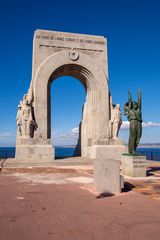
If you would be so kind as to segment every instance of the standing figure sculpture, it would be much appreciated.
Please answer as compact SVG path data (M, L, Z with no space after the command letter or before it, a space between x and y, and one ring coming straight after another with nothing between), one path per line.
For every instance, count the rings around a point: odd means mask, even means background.
M31 107L28 103L27 95L24 95L23 99L22 116L22 137L30 137L30 122L32 119Z
M19 135L20 136L24 138L33 138L34 136L34 131L36 128L36 122L35 124L33 109L30 102L28 100L28 94L25 94L23 98L23 100L18 106L17 119L16 117L17 123L17 124Z
M120 108L120 104L118 104L112 109L111 114L111 118L110 122L111 126L111 138L113 139L117 139L120 128L122 124L122 121Z
M139 143L140 139L142 135L142 121L141 104L141 93L142 92L138 91L138 102L134 101L132 101L131 93L129 91L128 94L128 102L125 104L124 109L125 112L124 113L127 117L130 123L130 133L129 138L128 149L130 154L134 154L136 153L136 149Z
M17 115L16 117L17 127L18 132L17 130L17 132L18 136L22 136L22 103L21 100L18 106Z

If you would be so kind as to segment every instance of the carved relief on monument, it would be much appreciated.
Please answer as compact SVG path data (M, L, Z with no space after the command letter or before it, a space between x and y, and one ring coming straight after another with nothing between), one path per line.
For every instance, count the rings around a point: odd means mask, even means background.
M73 61L74 61L78 60L79 56L79 55L76 51L72 50L70 50L68 54L70 59Z

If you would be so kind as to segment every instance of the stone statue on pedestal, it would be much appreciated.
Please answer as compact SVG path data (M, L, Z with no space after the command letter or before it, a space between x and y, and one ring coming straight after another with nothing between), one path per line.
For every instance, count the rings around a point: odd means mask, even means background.
M140 139L142 135L142 121L141 104L141 93L142 92L138 91L138 102L134 101L132 101L132 99L130 91L128 93L128 102L125 104L124 109L124 113L127 117L130 123L130 133L129 138L128 149L130 154L134 154L136 153L136 149L139 143Z
M18 106L18 110L16 120L17 120L17 124L19 135L20 137L27 138L33 138L34 136L34 131L36 128L36 123L34 119L34 113L32 105L32 102L28 100L28 94L25 94L23 98L23 100Z
M122 125L122 121L120 108L120 104L118 104L114 107L112 107L111 113L110 128L110 135L111 139L116 139L118 138L118 134L121 126Z
M18 106L17 114L16 118L17 126L17 132L18 136L22 136L22 120L21 116L22 112L22 103L21 100Z

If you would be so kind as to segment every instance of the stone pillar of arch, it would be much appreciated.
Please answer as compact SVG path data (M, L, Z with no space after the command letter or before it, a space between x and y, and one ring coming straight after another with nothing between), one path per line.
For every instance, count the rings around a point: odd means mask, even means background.
M22 162L31 163L44 164L51 163L54 158L54 148L51 143L51 117L50 94L50 86L54 80L61 76L72 76L78 79L83 85L86 91L86 100L84 107L81 128L81 155L90 158L109 157L120 158L120 153L126 150L123 145L119 146L117 154L112 153L117 145L111 146L109 132L109 118L110 114L109 97L108 74L107 45L106 38L99 36L83 35L41 30L37 30L34 35L33 48L32 78L30 88L27 96L34 112L34 121L36 125L33 136L29 137L17 136L16 159Z

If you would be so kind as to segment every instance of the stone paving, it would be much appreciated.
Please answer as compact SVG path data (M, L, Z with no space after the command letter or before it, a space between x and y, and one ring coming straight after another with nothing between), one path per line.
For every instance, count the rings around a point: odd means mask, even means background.
M146 240L159 240L160 212L160 165L152 163L148 170L148 177L144 178L129 178L125 177L125 189L121 194L104 196L98 196L94 189L92 182L92 177L93 173L92 166L73 166L41 168L2 168L0 175L0 235L0 240L18 240L36 240L94 240L133 240L137 239Z
M144 195L147 195L153 198L153 199L160 200L160 163L151 162L150 165L147 170L147 177L145 178L129 178L127 177L125 178L129 183L133 185L133 186L132 190L137 193L140 193Z
M93 167L90 165L81 166L67 166L43 167L38 167L16 168L2 168L1 175L8 175L17 177L19 182L24 182L24 181L28 182L48 184L61 184L76 183L80 183L85 184L85 188L92 191L95 195L96 193L92 184L93 182ZM124 176L125 182L125 187L124 192L132 191L138 193L152 197L153 199L160 200L160 163L156 162L149 162L147 170L147 177L143 178L135 178Z

